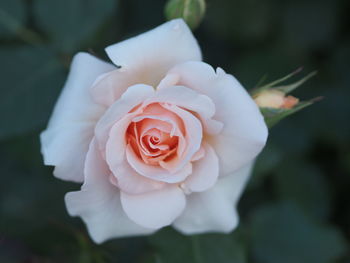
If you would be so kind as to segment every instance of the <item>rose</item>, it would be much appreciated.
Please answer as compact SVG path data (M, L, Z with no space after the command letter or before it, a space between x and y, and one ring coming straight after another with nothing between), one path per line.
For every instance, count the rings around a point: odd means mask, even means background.
M102 61L86 53L80 53L74 57L68 79L55 107L47 128L41 135L42 150L45 164L55 166L54 175L59 178L83 183L80 191L67 193L65 200L70 215L82 217L93 240L98 243L114 237L148 234L168 225L172 225L181 232L189 234L212 231L229 232L237 225L235 205L250 172L251 163L264 146L267 136L267 128L256 104L236 79L219 68L215 71L210 65L201 62L200 48L184 21L177 19L164 24L153 30L117 44L107 47L106 52L116 66Z

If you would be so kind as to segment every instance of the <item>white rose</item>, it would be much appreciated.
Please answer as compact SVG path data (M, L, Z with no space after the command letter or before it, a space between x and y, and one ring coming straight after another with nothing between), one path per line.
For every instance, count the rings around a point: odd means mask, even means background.
M74 57L68 79L54 110L47 129L41 135L42 148L45 164L55 166L54 175L61 179L84 183L80 191L68 193L65 198L67 209L72 216L80 216L84 221L93 240L98 243L114 237L149 234L167 225L172 225L182 233L191 234L206 232L231 232L237 224L238 218L235 207L241 192L250 173L251 163L264 146L267 138L267 128L256 104L236 79L219 68L215 70L209 65L201 61L201 53L197 43L187 26L182 20L178 19L166 23L148 32L106 48L107 54L115 65L100 60L86 53L79 53Z

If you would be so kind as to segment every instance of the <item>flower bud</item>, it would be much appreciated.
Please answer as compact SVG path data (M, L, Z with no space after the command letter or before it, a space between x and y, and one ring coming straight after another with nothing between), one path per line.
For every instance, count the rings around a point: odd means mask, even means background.
M206 6L205 4L205 0L168 0L168 1L165 7L165 15L168 20L174 19L177 18L183 18L189 26L192 29L196 28L200 23L205 13Z
M297 105L299 101L299 99L294 97L290 95L286 96L285 93L279 90L273 89L268 89L270 90L265 90L261 92L254 96L254 99L258 106L262 108L266 108L285 109L290 109Z
M300 86L305 82L316 74L316 71L312 72L306 76L299 80L293 83L286 85L281 85L281 83L287 80L295 75L300 72L302 68L300 68L295 71L279 79L269 83L262 86L257 86L251 93L252 97L256 103L259 107L264 117L266 124L270 128L276 124L283 119L311 105L322 98L318 98L306 101L301 101L297 98L288 94Z

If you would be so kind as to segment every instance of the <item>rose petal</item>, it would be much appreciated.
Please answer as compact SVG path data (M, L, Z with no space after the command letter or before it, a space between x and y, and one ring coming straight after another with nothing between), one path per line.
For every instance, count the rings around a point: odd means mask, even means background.
M89 144L93 135L94 125L91 123L75 123L75 124L54 128L50 128L41 134L42 153L44 157L44 163L47 165L55 165L53 173L55 177L66 180L77 182L83 182L84 177L83 172L84 163Z
M203 135L202 127L201 123L193 114L174 105L163 104L163 107L173 112L179 116L182 120L184 122L184 126L186 131L185 140L186 138L186 148L182 156L177 156L171 160L166 162L160 162L160 166L174 173L178 171L184 167L191 160L194 155L200 148Z
M201 192L206 190L214 186L217 181L219 174L219 163L218 158L212 147L204 142L203 146L205 153L204 157L197 161L192 163L193 167L193 172L186 180L183 184L184 188L192 192Z
M160 228L169 225L181 214L185 207L186 203L186 199L182 190L176 186L170 186L159 190L140 195L132 195L122 192L121 193L121 202L124 210L131 220L138 224L147 228L159 229Z
M108 107L121 97L124 92L131 86L142 83L145 84L154 84L144 81L143 73L141 69L132 69L126 70L123 68L119 68L105 74L99 77L94 83L90 89L91 96L95 102L104 106Z
M66 194L65 199L68 212L72 216L81 216L87 227L90 235L96 243L101 243L108 239L118 237L149 234L153 232L154 230L143 227L136 224L127 217L121 205L120 198L120 193L118 189L109 182L108 178L109 170L105 163L101 157L95 140L93 140L90 147L86 160L85 173L86 177L83 185L81 191L71 192Z
M150 97L154 93L154 89L150 86L145 85L141 84L137 84L128 88L118 100L109 108L98 122L95 129L95 133L99 144L100 150L104 150L108 137L111 127L117 122L131 111L135 107L143 102L146 98Z
M161 189L167 185L165 183L153 180L138 174L132 167L125 161L120 165L119 165L115 174L115 178L117 178L117 184L121 191L131 194L143 194L152 191Z
M202 145L199 150L194 154L191 160L192 162L195 161L199 160L204 157L205 153L204 147Z
M162 80L161 84L157 87L157 91L153 98L148 99L145 103L150 103L154 101L169 103L171 103L196 113L201 121L203 126L204 132L214 135L218 134L223 128L223 123L213 119L211 119L215 113L215 105L211 99L207 96L199 93L191 89L187 88L183 86L177 86L175 81L179 82L180 78L179 74L174 74L170 73Z
M208 232L220 232L227 233L233 230L238 225L238 216L235 207L251 171L252 163L250 163L236 172L228 176L219 179L215 186L207 191L198 193L193 193L187 197L187 203L186 208L180 217L173 224L177 230L185 234L196 234Z
M157 90L153 98L148 99L145 103L160 102L170 103L188 110L196 112L205 118L210 118L214 115L215 111L215 106L212 100L207 96L199 93L186 87L182 86L171 86Z
M172 66L185 61L194 60L201 60L201 53L197 42L185 22L181 19L176 19L160 25L156 28L137 36L107 47L106 51L113 63L127 69L132 68L142 68L147 70L145 75L152 76L159 75L158 82Z
M156 87L165 75L168 70L175 65L190 60L201 60L201 51L194 37L184 21L180 19L177 19L166 23L152 30L132 38L107 47L106 51L108 55L115 64L122 67L104 76L97 82L91 90L95 101L103 105L108 106L118 99L121 95L129 86L141 83Z
M216 107L216 112L213 118L223 123L223 129L220 134L213 136L208 136L208 140L219 157L220 165L220 174L225 175L229 174L237 170L252 160L261 151L265 144L268 132L265 122L256 104L247 92L236 79L219 68L216 73L211 66L205 63L192 61L184 63L176 66L168 72L171 74L176 74L181 77L177 85L185 86L204 94L211 98Z
M133 169L139 174L151 179L162 182L173 183L177 183L183 181L188 176L192 173L192 164L188 162L182 169L174 173L171 173L162 167L149 165L147 164L137 156L129 144L126 149L126 157L128 162Z
M47 128L40 136L45 165L56 165L54 175L61 179L79 182L83 181L83 166L86 153L93 134L93 128L97 120L103 112L103 107L94 103L90 97L89 88L97 77L104 73L116 68L112 65L104 62L86 53L78 53L73 59L70 72L67 81L57 102Z
M161 89L173 86L176 86L176 84L179 80L179 76L176 74L167 74L160 82L158 86L157 85L157 90L161 90Z
M133 194L138 194L159 189L163 187L163 183L161 182L155 181L140 175L132 169L126 159L125 155L126 147L125 134L128 127L132 119L136 113L131 113L118 122L111 128L108 141L106 147L106 160L113 174L117 179L119 187L124 191Z

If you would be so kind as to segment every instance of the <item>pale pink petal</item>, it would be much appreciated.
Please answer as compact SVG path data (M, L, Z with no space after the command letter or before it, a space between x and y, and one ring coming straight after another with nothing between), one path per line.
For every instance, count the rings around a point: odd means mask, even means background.
M184 110L179 107L172 105L165 104L162 106L173 112L179 116L183 121L186 132L185 138L186 142L186 148L184 152L181 156L176 156L178 157L166 162L160 162L160 166L172 172L173 173L178 171L184 167L191 160L194 155L200 148L203 135L202 126L200 121L192 114L188 111Z
M41 134L41 150L44 157L44 163L47 165L54 165L55 167L53 173L55 177L66 180L77 182L83 182L84 177L83 172L84 163L88 149L89 144L93 135L94 127L93 123L85 123L83 122L72 125L63 126L55 128L50 128Z
M180 65L175 66L168 74L176 74L180 76L178 84L190 88L211 98L216 107L214 119L223 123L223 128L219 135L212 136L208 136L208 141L214 149L219 158L221 175L227 175L237 170L252 160L262 149L266 142L268 131L264 119L259 110L256 104L247 92L236 79L219 68L216 73L211 66L205 63L192 61L194 62L186 62Z
M203 126L204 132L213 135L215 135L222 131L223 123L213 119L211 119L215 113L215 105L211 99L207 96L199 93L193 90L183 86L176 86L175 81L179 82L180 78L179 74L173 74L169 73L164 79L161 84L157 87L157 91L153 98L148 99L145 103L149 103L157 101L167 103L171 103L195 113L197 117L201 120Z
M168 187L155 191L140 195L132 195L121 192L121 200L123 208L128 217L136 223L147 228L159 229L160 228L172 224L175 219L181 214L185 207L186 203L186 199L182 190L176 186L168 186Z
M152 30L132 38L107 47L106 51L112 62L121 67L101 78L95 84L91 91L96 102L106 106L113 104L129 86L141 83L156 87L163 78L168 70L176 64L191 60L201 60L201 51L194 37L184 21L180 19L177 19L166 23Z
M192 164L189 162L184 165L181 170L174 173L171 173L162 167L150 165L147 164L136 155L134 151L129 144L126 149L126 157L128 162L133 169L139 174L151 179L162 182L173 183L177 183L182 181L188 176L192 173Z
M199 160L204 157L205 153L204 147L202 145L199 150L195 153L191 160L192 162L195 161Z
M134 194L139 193L143 193L148 191L152 191L164 187L162 182L155 181L140 175L132 169L127 161L125 156L126 146L125 134L128 127L132 119L136 113L132 113L127 115L119 121L113 125L110 131L109 136L106 147L106 160L110 169L115 177L117 178L118 186L124 191Z
M186 109L192 111L196 112L204 118L210 118L214 115L215 111L215 106L212 100L207 96L199 93L193 90L183 86L168 86L170 87L165 87L161 89L157 90L153 98L148 99L145 103L159 102L163 102L173 104Z
M219 178L214 187L204 192L197 193L193 193L187 197L187 203L186 208L180 217L173 224L177 230L185 234L197 234L209 232L217 232L230 233L237 225L239 220L237 215L236 206L242 191L243 190L251 171L252 163L249 164L229 176Z
M167 74L161 81L157 87L157 91L158 90L169 87L174 86L176 86L176 84L179 80L179 75L175 74Z
M171 133L172 135L173 136L180 133L178 126L176 121L172 120L171 116L151 115L142 115L140 116L134 117L132 121L135 122L139 122L143 120L145 120L146 125L142 125L143 127L141 128L143 132L142 131L141 136L145 134L149 129L158 129L164 132Z
M137 36L107 47L106 51L113 63L127 69L134 68L141 68L147 70L145 75L151 75L155 76L159 75L158 82L162 79L166 72L173 66L179 63L191 60L201 60L201 53L197 42L185 22L181 19L176 19L160 25L156 28Z
M117 180L117 185L121 191L131 194L143 194L152 191L161 189L166 186L166 183L150 179L139 174L132 168L130 166L125 160L121 165L119 165L114 176Z
M56 166L54 175L59 178L79 182L83 181L83 166L86 153L93 134L93 130L96 122L103 112L104 108L97 104L96 105L90 97L89 88L98 76L116 68L112 65L104 62L86 53L78 53L73 59L70 72L67 81L57 102L47 128L40 136L45 165L52 165Z
M72 216L80 216L84 221L93 240L97 243L101 243L111 238L150 234L155 230L143 227L130 220L123 210L120 199L120 193L117 187L111 184L108 179L109 169L100 155L96 142L92 141L86 160L85 173L85 181L80 191L72 192L66 194L65 199L68 212Z
M128 88L123 94L106 112L98 122L95 129L95 133L101 150L104 150L108 137L111 128L116 122L122 118L127 114L135 107L143 102L146 98L150 97L154 93L154 89L150 86L145 85L141 84L137 84Z
M200 118L202 122L204 132L209 135L216 135L220 133L223 129L224 125L222 122L212 119L204 119L200 117Z
M219 174L219 163L218 158L216 154L210 145L204 143L203 146L205 153L204 157L199 160L192 163L193 167L193 172L185 181L182 185L185 189L191 192L202 192L214 186L217 181Z
M131 86L142 83L154 85L146 80L144 76L144 69L131 69L127 70L123 68L118 68L99 77L94 83L90 90L91 95L94 101L106 107L108 107L121 97L124 92Z

